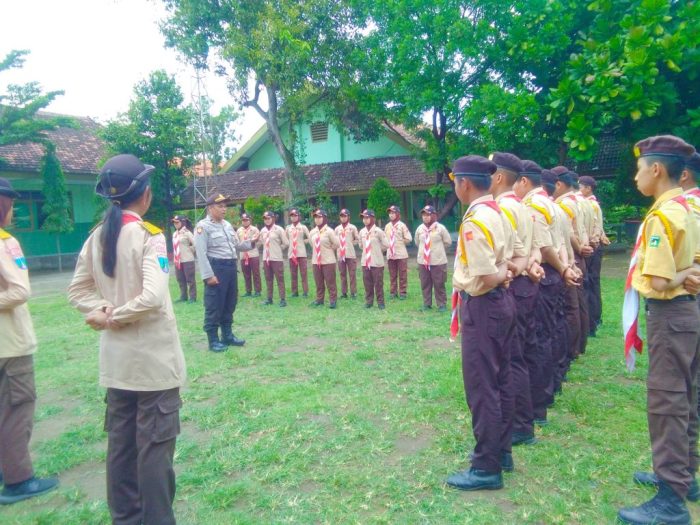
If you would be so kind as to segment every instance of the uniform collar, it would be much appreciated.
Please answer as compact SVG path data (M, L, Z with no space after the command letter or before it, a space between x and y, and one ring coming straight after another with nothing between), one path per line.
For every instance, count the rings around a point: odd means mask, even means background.
M496 197L496 201L499 202L504 198L514 198L518 200L517 196L514 191L510 190L512 191L508 191L501 194Z
M134 212L130 210L122 210L122 214L129 215L130 215L138 219L138 220L142 220L141 216Z
M682 195L683 191L681 187L676 187L663 193L654 203L650 210L650 211L659 209L663 204L674 198Z
M546 190L541 186L537 186L539 187L536 187L531 190L526 194L524 199L531 199L535 195L542 194L542 192L545 192L543 196L547 196Z
M570 197L574 200L576 200L575 194L573 190L562 195L555 199L556 204L561 202L568 197Z
M468 208L467 213L475 207L476 205L487 202L494 201L492 194L488 193L478 198L471 202Z

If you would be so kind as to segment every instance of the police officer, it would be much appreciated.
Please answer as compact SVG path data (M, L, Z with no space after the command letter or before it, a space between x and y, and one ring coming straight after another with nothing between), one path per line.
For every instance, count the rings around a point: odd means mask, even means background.
M632 258L637 260L632 272L632 285L646 300L649 365L647 380L647 411L654 472L658 492L651 500L639 506L621 509L617 516L623 523L640 524L664 523L691 524L691 518L683 500L693 491L698 492L694 475L697 470L697 376L700 353L700 314L693 295L684 288L685 279L700 276L700 270L693 266L698 239L698 226L678 184L687 158L695 152L693 147L678 137L664 135L645 139L636 144L637 170L635 180L639 191L646 196L653 196L655 200L641 226L639 241Z
M289 213L291 224L287 225L285 232L289 242L288 256L291 279L291 297L299 297L299 278L301 281L303 297L308 297L308 263L307 258L306 245L309 241L309 228L300 222L300 213L298 209L292 208Z
M225 218L227 204L231 202L231 198L220 194L213 194L207 200L207 217L197 223L195 234L195 244L201 277L205 283L204 302L205 309L204 328L208 339L209 351L222 352L230 345L242 347L246 341L235 336L232 330L233 319L238 297L237 259L239 250L251 250L258 239L254 236L248 241L241 242L233 227ZM219 339L219 326L221 330L221 339Z
M107 468L107 497L113 524L176 524L172 506L175 493L175 476L173 465L176 438L180 431L179 414L181 403L179 392L185 381L185 365L169 291L169 267L165 238L161 230L141 219L150 207L152 196L149 177L155 167L142 164L134 155L118 155L106 161L99 175L96 192L110 202L102 223L93 231L82 248L68 293L71 304L86 315L86 323L100 332L100 385L107 388L105 429L108 433Z
M255 246L250 250L241 250L241 266L244 277L245 287L246 291L245 296L253 296L253 289L257 298L261 295L261 283L259 253L257 246ZM252 224L252 220L250 215L242 212L241 217L242 225L237 232L239 239L243 241L247 241L259 236L259 229Z
M491 176L497 168L493 162L481 156L470 155L456 160L453 169L455 191L461 203L468 205L459 233L453 284L460 296L462 371L467 402L472 414L472 426L476 442L470 469L451 475L447 481L448 485L463 490L499 489L503 487L502 470L513 471L511 447L514 400L511 393L510 350L515 328L515 303L506 290L519 264L525 265L521 258L514 257L514 236L501 211L489 191Z
M408 254L405 246L412 241L412 236L408 228L405 223L401 221L401 211L398 206L392 205L387 210L390 221L385 227L385 233L389 242L389 247L387 250L387 265L389 270L390 284L390 297L395 298L406 299L407 295Z
M192 225L187 217L183 215L177 215L172 220L175 230L172 237L173 249L173 260L176 270L176 277L180 290L180 299L176 302L183 302L189 300L190 303L196 302L195 260L196 254Z
M432 306L433 292L435 297L435 301L439 311L446 311L447 297L445 287L447 276L447 257L446 250L452 243L451 236L445 227L437 221L437 211L432 205L426 205L421 211L422 224L418 227L415 233L415 241L418 249L417 254L417 265L423 300L422 311L430 310Z
M389 243L384 231L375 225L375 211L370 209L365 209L361 214L364 227L359 233L360 239L360 249L362 249L362 257L361 261L363 276L363 282L365 290L365 308L372 308L375 297L379 309L385 309L383 284L384 268L384 260L383 253L389 248Z
M339 246L337 252L338 266L341 284L341 297L347 299L349 291L353 299L356 299L357 289L357 282L356 278L357 260L355 252L355 246L359 241L359 233L357 229L349 220L350 213L348 209L344 208L339 211L340 224L336 227L335 232L338 238Z
M335 309L337 304L336 267L336 251L339 247L339 241L333 229L328 226L328 217L326 211L322 209L316 209L313 214L315 226L310 233L310 241L312 253L312 259L313 273L316 286L316 298L312 306L323 306L326 287L328 289L329 299L329 308Z
M56 488L58 480L54 478L42 479L35 477L29 450L29 445L33 424L36 394L35 390L33 356L36 350L37 342L27 304L30 294L30 285L26 261L18 241L2 228L12 223L13 211L13 199L20 197L5 178L0 178L0 284L0 331L3 335L0 347L0 484L4 483L4 488L0 494L0 504L10 504L42 494Z

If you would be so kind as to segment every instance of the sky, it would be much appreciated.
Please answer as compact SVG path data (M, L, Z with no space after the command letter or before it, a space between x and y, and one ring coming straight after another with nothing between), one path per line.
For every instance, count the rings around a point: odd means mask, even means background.
M13 49L26 49L30 51L23 68L0 72L0 93L11 83L20 84L32 81L39 82L44 91L62 90L66 93L58 98L45 110L75 116L87 116L103 123L126 111L135 85L157 69L164 69L177 79L187 102L192 102L196 93L197 82L193 71L180 60L174 50L166 48L157 23L166 15L161 3L150 0L3 0L0 21L0 59ZM224 80L211 73L203 81L203 93L214 99L214 109L234 103L227 91ZM236 133L244 140L253 135L264 122L253 110L248 110L236 127Z

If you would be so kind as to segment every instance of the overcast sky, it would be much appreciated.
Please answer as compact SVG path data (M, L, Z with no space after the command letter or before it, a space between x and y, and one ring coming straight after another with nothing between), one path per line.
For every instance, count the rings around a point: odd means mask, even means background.
M175 76L188 102L196 91L196 81L192 70L178 60L175 51L165 48L157 23L164 17L164 10L159 2L144 0L3 0L0 18L0 59L13 49L26 49L31 51L22 69L6 71L0 74L0 93L10 83L39 82L45 91L62 90L66 93L58 98L46 110L76 116L89 116L101 122L114 118L118 113L126 111L136 83L146 78L152 70L163 69ZM206 93L215 101L216 107L233 103L222 80L211 73L205 80ZM237 134L248 139L259 127L263 120L249 112L237 128Z

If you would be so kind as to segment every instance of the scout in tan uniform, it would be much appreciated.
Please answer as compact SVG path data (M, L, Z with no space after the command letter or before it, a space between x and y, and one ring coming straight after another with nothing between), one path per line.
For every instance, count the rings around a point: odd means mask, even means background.
M313 274L316 286L316 298L312 305L319 306L324 304L325 289L328 288L329 300L329 308L334 309L337 303L336 269L336 251L339 247L339 241L333 229L328 226L327 213L321 209L316 209L313 214L315 226L310 233L310 240L312 255Z
M336 227L335 232L339 242L339 247L337 253L339 273L340 273L341 287L342 298L348 298L348 280L349 282L349 290L352 298L355 299L357 292L356 272L357 266L357 260L355 252L355 244L359 243L359 233L357 229L349 220L350 212L346 208L340 210L339 216L340 224Z
M253 289L255 297L259 297L261 293L260 259L258 247L254 246L249 250L241 250L241 266L244 278L246 292L245 296L249 297L253 295ZM246 241L259 237L259 232L258 228L251 224L251 215L242 212L241 217L242 225L237 232L238 236L241 241Z
M447 276L447 259L446 250L452 243L451 236L445 227L437 221L437 212L433 206L427 205L421 211L423 224L418 227L415 233L415 241L418 249L417 254L417 264L423 299L422 310L428 310L432 309L432 297L434 293L437 306L439 311L446 311L447 297L445 287Z
M180 297L177 302L186 302L189 298L190 303L196 302L195 260L196 252L192 225L186 216L178 215L172 219L175 230L172 237L173 249L173 260L176 270L176 276L180 289Z
M470 469L450 475L447 484L462 490L492 490L503 488L502 471L513 471L511 447L514 402L511 391L510 349L515 330L515 304L507 289L520 263L524 267L525 258L513 257L515 239L506 219L493 198L488 192L496 165L484 157L470 155L456 160L452 172L459 201L469 206L460 229L452 286L459 292L461 298L460 315L462 335L461 341L463 381L468 405L472 414L472 426L476 443Z
M27 303L30 296L30 286L27 265L19 242L2 228L10 224L13 216L13 199L20 197L5 178L0 178L0 332L2 336L0 347L0 485L4 482L4 488L0 493L0 504L10 504L48 492L58 485L58 479L41 479L35 477L29 450L29 443L32 431L36 396L34 378L33 355L36 351L37 343Z
M179 392L185 381L185 365L168 286L169 270L165 239L161 230L140 220L150 207L152 195L148 177L154 167L145 165L132 155L118 155L108 160L102 168L95 192L111 201L103 222L94 230L82 248L68 293L71 304L86 315L86 323L100 332L100 385L107 388L105 429L108 433L107 468L107 497L113 523L175 524L172 506L175 492L175 476L173 465L176 438L180 431L179 414L181 403Z
M286 228L286 234L289 241L288 259L291 276L291 297L298 297L298 282L300 276L304 298L308 296L308 263L307 258L306 245L309 241L309 230L304 224L300 223L300 213L296 208L289 211L289 216L291 223Z
M385 233L389 242L389 247L387 251L387 265L389 270L390 282L390 294L392 298L406 299L407 295L407 282L408 254L405 246L413 240L411 234L405 223L401 221L401 215L400 208L394 204L387 209L390 221L385 228Z
M360 213L365 227L359 232L360 240L360 249L362 249L362 257L361 261L365 291L365 308L372 308L375 296L379 310L385 308L383 285L384 259L383 254L388 248L389 244L385 232L375 225L375 212L369 208Z
M283 250L289 246L289 242L284 229L275 223L276 218L274 212L266 211L263 215L264 226L260 231L260 236L257 244L262 247L262 262L266 283L267 293L267 297L263 304L270 305L273 303L273 279L277 280L278 291L280 299L280 307L284 307L287 305L284 278Z
M700 275L700 270L693 266L699 233L696 222L679 185L686 158L694 153L694 148L677 137L666 135L646 139L636 144L637 172L635 179L639 191L646 196L652 196L656 199L640 228L640 235L634 255L637 261L632 273L632 285L646 300L647 333L649 353L649 365L647 381L647 412L653 464L658 492L653 499L637 507L620 509L618 519L624 523L639 524L665 523L690 525L691 519L684 501L692 489L697 493L697 484L694 475L697 470L697 375L700 358L700 314L693 295L683 287L687 277Z

